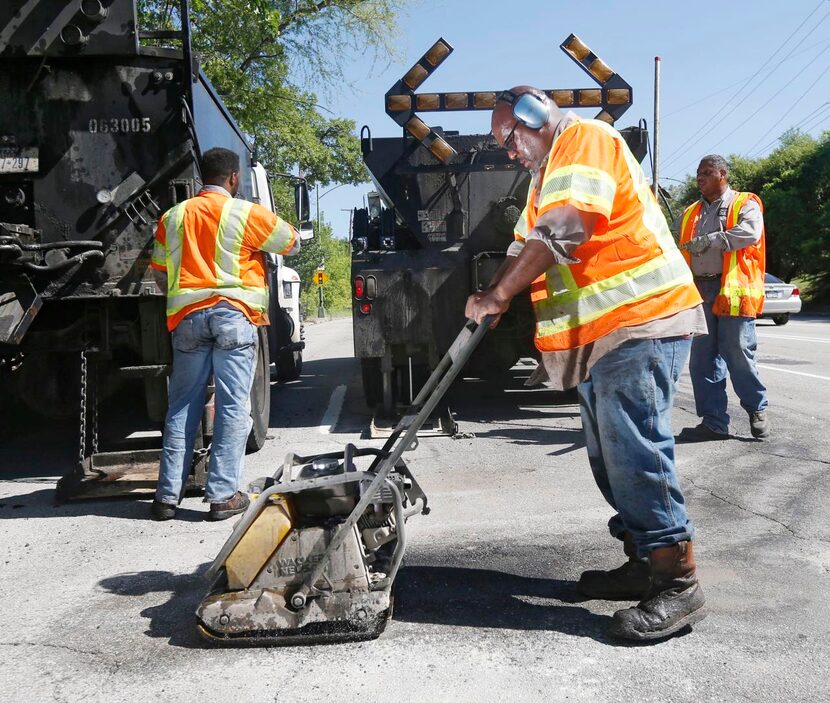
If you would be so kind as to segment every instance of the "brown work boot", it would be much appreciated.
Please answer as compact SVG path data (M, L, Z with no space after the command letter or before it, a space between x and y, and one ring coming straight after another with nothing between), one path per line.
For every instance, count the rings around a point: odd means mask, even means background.
M665 638L705 618L705 599L696 577L692 541L684 541L668 547L655 549L648 555L651 575L651 586L646 596L637 606L618 611L614 614L610 630L611 634L620 638L632 640L652 640Z
M582 573L577 585L577 591L583 596L590 599L621 600L639 600L644 597L650 586L650 576L648 560L637 558L636 546L630 534L625 532L623 542L624 553L630 558L624 565L608 571L589 570Z
M248 494L238 491L227 501L215 503L211 503L208 518L210 520L216 521L223 520L244 512L250 504Z

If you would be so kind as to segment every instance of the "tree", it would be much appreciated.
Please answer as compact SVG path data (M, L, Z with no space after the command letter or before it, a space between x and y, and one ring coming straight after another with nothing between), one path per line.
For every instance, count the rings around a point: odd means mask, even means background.
M272 172L289 172L299 164L311 185L335 182L357 184L366 180L353 120L324 115L315 93L300 86L298 81L312 78L315 86L331 86L342 80L344 59L359 52L381 57L394 53L395 19L403 0L191 0L192 43L204 70L242 128L255 142L259 160ZM177 0L139 0L140 17L143 29L173 29L180 25ZM274 187L281 211L288 215L291 200L287 183L275 182Z

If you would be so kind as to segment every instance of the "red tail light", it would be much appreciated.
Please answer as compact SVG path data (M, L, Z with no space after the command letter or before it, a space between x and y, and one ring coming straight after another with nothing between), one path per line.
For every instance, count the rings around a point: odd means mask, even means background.
M365 302L360 305L359 309L362 314L368 314L371 312L372 308L372 304L368 302Z
M794 288L792 291L791 295L794 296L800 296L800 293L798 288Z
M354 295L356 299L362 299L365 294L365 284L363 276L356 276L354 280Z

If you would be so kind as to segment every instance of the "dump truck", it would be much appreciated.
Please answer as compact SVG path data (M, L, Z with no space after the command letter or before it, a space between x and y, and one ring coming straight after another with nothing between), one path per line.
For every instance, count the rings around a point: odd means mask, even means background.
M367 125L361 131L362 156L376 189L367 195L365 205L353 211L351 230L354 351L361 364L364 395L369 406L377 409L376 418L394 416L397 406L409 403L452 341L452 333L463 324L465 303L471 293L484 289L502 264L527 195L531 175L509 159L490 134L466 135L431 127L419 115L423 113L494 109L498 91L423 93L415 92L452 52L452 46L441 37L385 95L386 112L402 129L402 136L375 138ZM561 45L562 50L592 77L598 87L545 91L560 108L592 108L596 118L613 124L632 103L633 89L573 33ZM489 334L469 361L466 374L485 377L504 373L522 357L537 357L533 342L534 320L529 296L517 296L495 330ZM645 157L648 134L643 123L621 131L639 160ZM454 425L447 410L439 420L443 430L451 432Z
M0 219L0 401L8 414L20 403L43 417L76 418L78 425L77 464L58 485L64 496L99 495L153 489L157 477L161 427L166 411L171 349L165 316L165 299L155 284L149 266L156 224L163 211L200 191L199 159L202 150L220 145L239 154L242 167L239 196L274 209L269 176L255 158L253 148L198 65L191 49L188 2L180 2L181 31L141 31L134 0L9 0L0 5ZM253 428L247 444L252 451L263 446L268 426L271 370L285 378L297 377L303 342L294 309L299 290L280 257L268 257L271 327L260 328L258 365L251 397ZM197 445L192 484L201 485L212 431L212 400L209 392ZM310 235L307 187L302 179L293 178L302 238ZM116 428L115 399L130 398L128 414Z

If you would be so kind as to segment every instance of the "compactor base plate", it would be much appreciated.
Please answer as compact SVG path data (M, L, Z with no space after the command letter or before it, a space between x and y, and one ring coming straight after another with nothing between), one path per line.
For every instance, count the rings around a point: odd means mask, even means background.
M332 644L372 640L380 636L391 618L391 610L380 616L366 629L356 629L341 623L313 623L296 630L260 631L252 631L229 636L213 632L200 622L197 627L200 635L203 639L217 646L226 647L243 647L262 646L266 647L283 646L305 646L323 644Z

